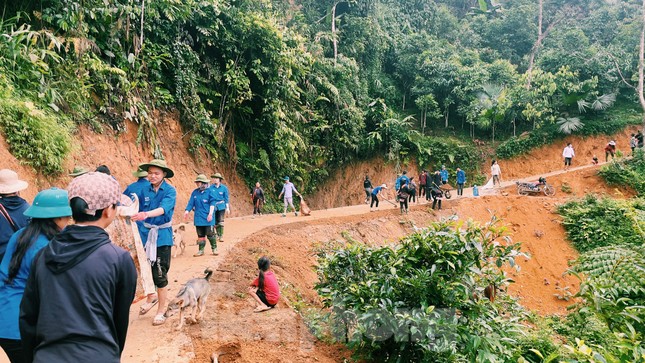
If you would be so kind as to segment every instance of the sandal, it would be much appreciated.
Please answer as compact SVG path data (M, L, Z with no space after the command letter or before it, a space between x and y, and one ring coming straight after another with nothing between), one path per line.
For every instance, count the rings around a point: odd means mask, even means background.
M139 315L144 315L149 311L158 303L158 299L155 299L151 302L146 302L140 306Z
M265 311L272 309L272 307L266 306L259 306L254 309L255 314L256 313L257 313Z
M163 314L159 314L154 317L152 325L154 326L158 326L164 324L166 320L166 318L164 314L162 313Z

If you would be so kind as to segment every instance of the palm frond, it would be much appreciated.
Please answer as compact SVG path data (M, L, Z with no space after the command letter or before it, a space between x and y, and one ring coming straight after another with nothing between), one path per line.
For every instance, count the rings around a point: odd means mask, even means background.
M559 127L559 131L564 133L569 134L582 128L584 125L579 118L575 117L559 117L557 120L557 124Z

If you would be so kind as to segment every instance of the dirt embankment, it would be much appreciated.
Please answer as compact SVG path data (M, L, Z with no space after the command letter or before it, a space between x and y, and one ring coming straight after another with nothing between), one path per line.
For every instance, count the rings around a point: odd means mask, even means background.
M502 171L502 180L518 179L533 175L551 172L563 169L563 163L562 152L567 143L571 142L576 154L572 163L572 167L591 164L594 154L602 162L604 158L604 147L611 140L616 140L618 149L626 156L631 152L629 145L629 135L637 131L638 127L634 126L612 135L601 135L589 137L569 136L553 144L540 147L528 153L509 160L498 160ZM370 160L351 163L333 173L329 180L322 184L314 195L308 197L308 204L315 209L333 208L361 203L365 198L362 183L365 175L369 175L374 186L384 183L391 187L396 179L395 165L380 157ZM419 169L416 165L407 165L400 168L409 170L408 175L418 179ZM481 160L481 170L490 177L491 160Z
M159 114L157 128L161 150L169 166L175 173L175 177L168 180L177 190L178 195L174 220L183 217L182 209L186 206L188 198L195 187L194 177L200 173L210 174L217 171L222 173L226 179L224 183L229 187L231 196L231 207L233 216L245 215L252 211L252 206L247 197L247 188L231 167L223 164L214 164L205 154L195 158L188 151L188 138L181 138L182 132L176 113L170 114ZM96 133L86 126L80 126L74 136L73 152L65 162L65 170L72 170L76 164L93 169L102 164L107 165L124 190L129 183L135 181L131 174L138 164L152 160L152 154L147 145L137 143L137 125L126 121L126 131L118 134L106 127L102 133ZM0 134L0 168L9 168L17 172L20 178L30 183L29 188L20 194L30 202L39 191L54 186L65 188L71 179L66 173L57 177L44 176L31 168L20 163L10 152L4 137Z

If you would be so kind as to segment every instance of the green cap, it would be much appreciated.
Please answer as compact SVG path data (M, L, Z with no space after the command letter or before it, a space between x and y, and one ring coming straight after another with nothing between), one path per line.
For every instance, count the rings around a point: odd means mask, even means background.
M218 172L218 173L213 174L212 173L211 178L219 178L220 180L224 180L224 177Z
M147 163L140 164L139 167L142 170L148 171L148 168L152 166L157 167L163 170L166 174L165 178L171 178L174 176L174 172L167 165L166 161L161 159L155 159Z
M205 174L200 174L196 177L195 182L209 183L210 181Z
M75 177L88 173L90 170L88 168L81 166L75 166L73 170L68 174L70 176Z
M72 212L68 199L68 192L65 190L57 188L52 188L50 189L44 190L38 193L34 199L33 203L24 213L25 216L33 218L53 218L71 216Z
M146 170L143 170L139 168L138 169L132 172L132 175L137 178L147 177L148 173Z

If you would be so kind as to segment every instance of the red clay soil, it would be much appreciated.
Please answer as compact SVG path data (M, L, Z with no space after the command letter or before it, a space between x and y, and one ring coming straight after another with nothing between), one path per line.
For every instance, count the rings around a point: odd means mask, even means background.
M565 314L568 302L556 299L557 287L577 289L576 279L562 275L568 267L567 262L578 256L566 240L560 217L555 212L556 205L591 192L629 198L633 192L608 187L596 174L596 167L550 177L548 181L556 187L556 197L518 196L513 186L500 190L496 195L456 198L444 201L444 210L437 212L430 210L427 204L413 205L409 215L402 217L394 206L383 200L379 211L370 214L368 206L359 203L365 198L360 183L367 171L374 183L393 182L395 172L381 160L356 164L335 174L334 180L320 189L319 194L307 199L329 205L358 204L335 209L314 210L311 217L267 215L257 219L248 217L228 218L226 224L226 242L220 244L220 256L191 257L196 250L194 230L186 231L185 239L189 245L184 255L173 259L170 275L169 295L174 296L185 281L201 275L207 266L216 269L211 281L212 291L203 320L198 325L188 325L177 331L177 316L171 317L163 326L151 327L153 313L138 317L136 303L131 308L131 321L123 362L209 362L214 353L221 353L220 362L338 362L350 357L350 352L340 345L321 342L314 338L294 308L306 305L319 306L320 300L314 289L317 280L315 251L319 245L344 240L344 236L373 245L397 243L398 239L442 217L456 216L460 219L472 219L482 222L489 221L492 215L502 218L514 240L523 242L522 250L531 253L531 259L518 261L522 271L508 273L517 282L509 287L508 293L519 298L521 304L541 314ZM70 169L76 162L92 167L105 162L123 186L133 178L128 174L139 163L149 159L147 149L135 146L134 126L119 136L107 131L100 136L83 129L78 133L79 147L66 167ZM192 177L197 173L215 171L214 166L208 162L198 162L188 155L186 142L176 136L181 134L178 124L169 118L162 118L159 129L164 154L178 175L172 181L178 190L177 210L181 211L193 186ZM259 314L253 313L254 303L246 294L248 284L255 277L257 258L263 255L271 257L284 297L275 309ZM560 169L562 144L543 148L521 158L501 162L504 178L525 177ZM25 195L30 201L38 190L51 185L65 186L70 181L68 177L46 180L18 163L7 151L5 142L0 136L0 155L3 167L11 167L32 184ZM232 195L234 213L247 214L249 208L246 187L226 168L219 168L225 175ZM571 139L578 155L573 164L587 163L587 153L597 153L594 144L602 149L608 137ZM625 145L624 132L617 138L618 146ZM572 193L561 192L565 182ZM416 175L416 168L410 168L411 175Z
M206 154L195 158L189 153L188 137L181 139L182 132L176 114L157 114L157 128L160 146L165 159L177 176L168 181L177 188L178 195L176 211L181 211L186 205L191 192L195 188L194 177L200 173L210 174L217 171L222 173L226 178L224 182L236 198L231 199L232 216L246 215L253 208L247 196L249 192L239 177L234 173L232 168L226 165L212 163ZM71 170L76 165L82 165L92 170L102 164L107 165L113 175L120 182L122 189L135 180L130 173L140 164L152 160L152 154L146 145L137 145L137 125L126 121L126 130L118 134L106 127L99 135L86 126L80 126L75 134L72 154L65 162L65 170ZM29 188L20 194L30 202L38 191L54 186L65 188L72 179L65 173L57 177L45 177L28 166L22 164L10 152L4 137L0 134L0 168L9 168L17 172L22 179L29 182ZM183 213L176 213L174 218L178 223Z

